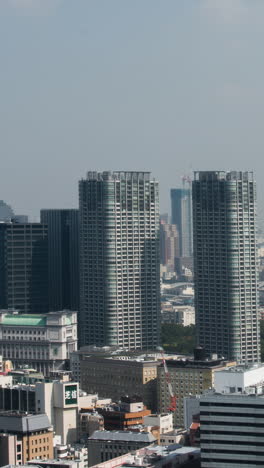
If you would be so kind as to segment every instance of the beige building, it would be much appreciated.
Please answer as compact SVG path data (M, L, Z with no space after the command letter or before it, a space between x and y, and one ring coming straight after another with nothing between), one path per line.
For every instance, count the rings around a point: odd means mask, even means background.
M114 401L120 400L121 396L127 395L130 396L136 395L142 398L143 403L151 410L156 410L157 380L157 369L160 363L154 360L146 360L138 356L127 358L124 356L114 357L98 356L100 355L93 356L84 356L80 362L80 385L82 389L88 393L97 393L102 397L106 397L110 398Z
M21 465L35 458L39 457L43 459L48 459L53 458L53 431L48 418L45 414L38 415L6 413L0 413L0 427L3 432L0 435L0 467L6 464L11 465Z
M176 426L184 426L184 397L191 395L201 394L206 390L214 386L214 376L215 372L235 364L234 363L217 359L213 360L204 360L200 361L196 360L166 360L174 394L176 397L176 410L174 416L174 422ZM158 367L157 388L158 412L166 412L170 405L170 397L167 383L165 375L164 366Z

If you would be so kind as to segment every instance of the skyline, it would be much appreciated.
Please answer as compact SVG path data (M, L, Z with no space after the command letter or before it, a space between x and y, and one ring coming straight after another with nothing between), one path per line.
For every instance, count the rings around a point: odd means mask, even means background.
M14 208L15 212L28 214L37 220L40 208L75 208L78 203L78 181L90 170L149 170L160 183L161 193L161 212L169 211L169 189L181 186L180 176L198 170L254 170L258 188L258 203L262 214L264 202L264 188L260 182L264 167L261 158L263 147L263 81L264 69L259 56L260 45L264 37L264 4L259 0L192 0L186 2L151 0L127 2L120 0L80 0L74 3L69 0L2 0L0 7L1 111L0 115L2 166L0 178L3 199Z

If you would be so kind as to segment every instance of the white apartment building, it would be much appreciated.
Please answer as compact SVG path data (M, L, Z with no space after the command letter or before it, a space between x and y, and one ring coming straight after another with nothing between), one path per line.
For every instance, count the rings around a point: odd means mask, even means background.
M29 366L34 368L47 376L54 370L63 369L66 360L69 359L71 353L77 350L77 312L68 311L50 312L46 314L21 314L16 311L0 310L0 353L4 359L10 359L15 367L24 366Z

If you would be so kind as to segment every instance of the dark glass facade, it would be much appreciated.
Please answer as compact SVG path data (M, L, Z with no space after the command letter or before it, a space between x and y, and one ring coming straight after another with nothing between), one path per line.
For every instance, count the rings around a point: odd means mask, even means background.
M75 209L48 209L46 210L41 210L41 222L47 224L48 232L48 251L49 291L49 311L57 311L65 309L72 310L79 310L79 210Z
M0 253L0 300L1 308L6 308L18 310L24 313L44 313L48 311L48 256L47 227L39 223L27 223L25 224L7 223L0 226L0 238L1 242Z

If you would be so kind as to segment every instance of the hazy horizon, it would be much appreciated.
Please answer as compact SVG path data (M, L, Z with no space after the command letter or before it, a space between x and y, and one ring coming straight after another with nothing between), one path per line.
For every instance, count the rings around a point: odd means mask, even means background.
M160 182L161 212L169 212L169 188L181 187L181 175L191 175L194 170L253 170L257 181L261 223L264 203L264 185L261 178L264 168L263 153L263 109L264 99L263 84L264 66L261 59L261 47L264 37L264 0L86 0L0 0L1 112L0 116L2 164L0 199L11 205L17 214L29 214L32 220L37 219L41 208L69 208L78 206L78 180L86 175L87 170L148 170Z

